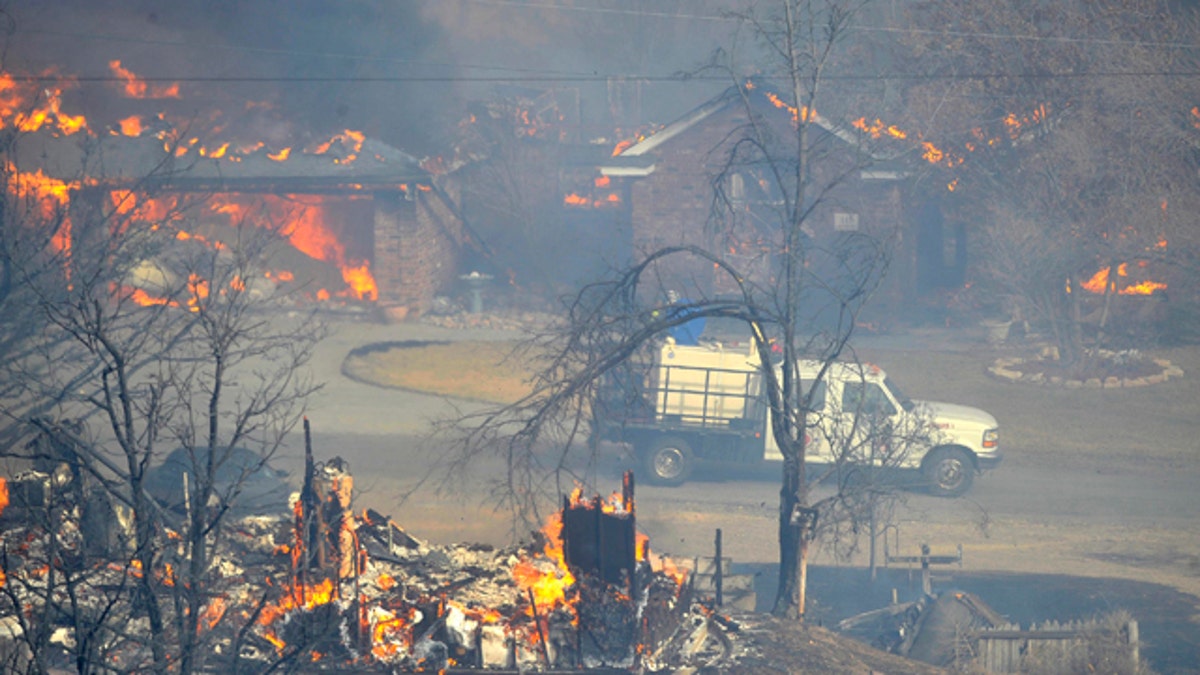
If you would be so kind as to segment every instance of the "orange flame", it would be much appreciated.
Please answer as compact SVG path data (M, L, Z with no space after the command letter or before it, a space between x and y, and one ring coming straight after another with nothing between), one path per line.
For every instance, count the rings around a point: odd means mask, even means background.
M358 156L365 141L365 134L360 131L346 129L341 133L334 136L329 140L315 146L307 152L316 155L326 155L336 146L340 146L344 155L333 159L335 163L346 164L353 162Z
M364 261L360 266L342 266L343 279L359 299L376 300L378 296L378 291L375 280L368 267L368 263Z
M372 654L377 658L385 660L407 651L411 645L411 633L408 629L416 615L417 609L411 608L402 616L381 608L377 608L372 611L370 630L372 638Z
M566 564L561 536L563 526L561 513L555 513L549 518L542 531L546 541L543 551L544 556L551 564L547 565L524 559L517 562L512 569L512 576L518 587L527 592L532 591L535 604L544 613L552 610L558 606L567 604L566 592L576 582Z
M770 102L778 108L786 110L791 113L793 123L797 123L802 120L806 122L810 121L811 117L809 109L805 106L797 107L790 104L785 101L776 94L772 92L764 92L764 94Z
M188 302L189 310L193 312L199 312L202 301L208 298L209 294L209 282L194 273L189 275L187 286L189 297Z
M222 216L232 227L244 222L258 224L283 223L280 232L295 248L311 258L331 263L338 267L347 288L337 295L372 301L378 299L378 287L368 261L352 259L346 252L345 247L329 225L337 221L332 218L328 203L319 195L267 195L248 198L238 195L215 195L208 202L207 207L210 213ZM294 277L291 271L266 271L264 276L283 282L293 281ZM327 291L317 292L317 299L326 300L332 295ZM205 241L202 236L183 233L177 236ZM158 215L161 220L169 209L159 208ZM220 248L220 242L207 242Z
M1136 284L1124 285L1118 282L1118 294L1127 296L1138 295L1152 295L1155 291L1166 289L1168 284L1146 280ZM1093 293L1104 293L1109 285L1109 277L1111 268L1105 267L1094 274L1090 279L1080 284L1083 289ZM1118 279L1128 278L1128 263L1122 263L1118 265L1117 274Z
M1019 116L1015 113L1009 113L1000 120L1010 140L1016 140L1028 129L1045 122L1049 114L1047 104L1040 104L1026 114ZM865 117L858 118L850 124L871 138L876 139L888 136L898 139L906 139L910 136L908 132L894 125L887 124L877 118L869 123ZM919 142L923 159L932 164L942 164L949 167L957 166L965 161L963 157L949 152L924 139L920 133L916 133L914 140ZM1002 137L988 137L982 128L978 127L971 130L971 135L977 140L964 142L964 147L967 152L971 152L984 145L990 147L995 146L1002 141ZM947 185L948 190L953 191L957 188L957 180Z
M206 630L210 630L216 626L224 616L227 609L227 600L222 596L216 596L202 609L200 616L200 623Z
M580 207L601 208L617 206L621 203L621 196L616 192L600 192L593 197L584 196L574 192L566 195L563 201L564 206L573 207ZM609 180L606 176L595 179L596 188L603 188L608 186Z
M123 81L123 90L127 97L137 99L145 99L180 98L179 85L174 83L166 87L150 86L144 80L128 69L122 66L120 60L113 60L108 63L110 69L116 77Z
M922 142L923 153L921 157L931 164L936 164L941 163L946 156L944 152L931 143L927 142Z
M214 149L209 149L204 147L200 148L199 153L202 157L217 159L221 158L225 156L230 146L230 142L225 142Z
M135 137L140 136L144 129L140 116L134 115L118 121L118 126L120 134L129 137Z
M128 299L137 304L143 306L178 306L177 303L166 298L162 298L151 295L144 290L139 288L127 289L127 295Z
M300 588L291 588L274 603L266 605L260 613L257 620L260 625L268 626L289 613L298 609L311 609L317 606L330 603L335 598L335 589L332 579L325 579L321 583Z
M858 129L874 139L878 139L886 135L899 139L907 139L908 133L894 125L885 125L882 121L877 118L872 122L868 123L864 116L851 122L851 126Z
M28 206L50 225L57 224L57 230L53 233L49 242L52 250L64 254L70 254L72 225L67 210L71 191L78 187L78 183L70 183L47 176L40 169L33 173L17 171L10 162L6 169L13 178L11 184L17 196L28 200Z
M71 135L86 128L88 122L84 116L66 114L61 109L61 100L62 90L54 87L41 89L31 84L19 84L14 76L6 72L0 72L0 128L15 128L22 132L37 132L46 126L63 135Z

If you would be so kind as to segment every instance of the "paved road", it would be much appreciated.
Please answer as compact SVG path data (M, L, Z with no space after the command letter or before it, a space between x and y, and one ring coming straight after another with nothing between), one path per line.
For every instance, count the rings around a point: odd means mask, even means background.
M1200 483L1200 468L1148 468L1131 473L1100 470L1088 472L1013 459L980 477L963 501L931 497L914 490L903 493L908 509L937 518L961 515L965 502L987 510L993 519L1013 518L1028 522L1105 523L1126 527L1170 527L1185 530L1200 522L1200 502L1195 494ZM410 432L382 435L337 431L325 434L317 421L315 434L318 453L340 454L373 480L414 487L434 466L438 454L436 442ZM777 494L777 465L768 465L757 469L724 467L699 471L694 481L676 488L639 484L638 497L640 504L655 504L665 509L719 512L726 508L749 509L765 503L773 507ZM600 484L618 484L618 465L609 461L600 475ZM482 469L474 476L464 477L477 495L484 478L495 475L492 470ZM427 499L436 499L431 486L420 493ZM818 487L817 496L825 494L825 489Z
M1193 592L1200 592L1200 472L1196 465L1143 462L1055 465L1053 452L1025 453L1018 447L1005 447L1006 461L1000 468L980 478L966 499L946 500L909 492L895 514L903 547L925 540L947 547L962 543L979 568L1068 571L1159 580ZM349 350L367 343L416 339L462 339L462 332L409 324L393 326L349 322L337 326L333 336L320 346L314 366L316 376L329 384L313 401L310 412L318 455L340 455L350 461L360 492L359 502L390 514L417 534L439 541L506 542L514 529L505 515L486 506L486 481L504 473L501 463L481 461L473 475L455 475L445 491L423 480L447 446L424 439L434 421L473 406L423 394L381 389L343 377L340 364ZM679 489L638 485L639 522L661 550L689 556L705 554L711 545L713 528L723 527L729 548L740 560L765 562L775 559L776 470L771 468L755 471L712 470ZM616 466L607 464L598 475L601 489L620 485ZM471 331L470 339L507 339L514 335L496 331ZM923 347L936 349L952 348L921 337Z

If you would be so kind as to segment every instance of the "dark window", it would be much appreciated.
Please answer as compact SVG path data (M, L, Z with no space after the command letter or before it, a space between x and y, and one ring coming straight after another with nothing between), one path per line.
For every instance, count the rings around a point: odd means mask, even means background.
M823 380L816 383L814 388L812 381L804 381L802 384L803 400L808 400L809 393L811 390L811 400L808 409L812 411L821 411L825 409L827 390L826 384Z
M896 413L895 409L880 386L875 383L853 382L846 382L843 386L842 409L843 413L860 413L864 414L890 416Z

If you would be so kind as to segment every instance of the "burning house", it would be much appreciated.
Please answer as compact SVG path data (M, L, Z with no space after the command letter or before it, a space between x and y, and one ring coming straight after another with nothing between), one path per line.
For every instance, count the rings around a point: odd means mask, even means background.
M721 252L754 275L766 275L775 260L778 220L774 210L780 203L779 189L760 167L743 166L727 172L725 162L737 129L745 126L752 114L776 130L780 138L787 138L799 113L766 87L751 83L744 88L732 87L659 129L618 146L609 157L594 167L605 187L628 201L632 250L653 250L667 246L689 244ZM815 184L838 184L806 219L805 235L822 243L848 232L878 232L907 227L903 189L906 172L895 163L872 155L859 133L813 115L816 153L813 167ZM906 250L899 252L890 274L902 280L892 286L893 293L905 298L915 291L913 275L917 252L906 242ZM713 203L713 176L726 175L720 190L728 197L734 219L718 228L708 227ZM679 278L702 284L709 274L701 270L679 270ZM743 93L751 103L751 113L744 104ZM847 173L845 181L835 178Z
M88 144L57 134L25 135L17 147L16 167L34 167L43 179L63 186L68 203L107 201L115 210L135 210L131 218L152 226L154 219L183 212L179 205L194 198L189 219L213 234L246 220L277 227L294 249L277 255L270 275L275 283L291 284L314 301L339 297L356 301L376 301L396 318L425 311L437 290L453 278L455 257L464 239L448 194L433 187L431 176L409 155L350 130L323 142L293 151L287 147L276 152L254 144L240 149L223 142L213 148L189 141L167 142L155 134L97 136Z
M591 182L565 196L565 204L578 211L610 214L613 237L627 247L626 260L636 252L690 244L721 253L750 275L766 278L775 262L781 193L763 167L726 165L738 133L754 117L781 139L789 138L801 113L768 87L753 80L743 87L732 87L667 124L617 145L607 157L592 157L590 166L578 161L576 169ZM951 180L941 192L915 188L913 178L931 166L952 172L975 147L985 147L1005 140L981 138L978 144L954 153L880 119L857 118L842 125L812 111L810 119L811 185L821 194L805 218L804 233L819 248L853 233L895 234L887 282L880 289L882 304L909 305L943 289L962 289L972 275L968 272L971 227L946 215L948 195L954 195L958 180ZM1143 258L1108 267L1092 268L1079 285L1098 305L1109 306L1108 294L1121 297L1115 302L1136 305L1139 318L1148 318L1161 304L1136 301L1167 288ZM1009 115L1003 120L1005 138L1015 143L1040 130L1047 111L1037 108L1025 115ZM675 284L698 284L701 294L729 289L703 287L714 282L705 269L678 269ZM713 176L722 176L716 188L728 202L728 220L712 227ZM1145 259L1164 250L1167 242L1161 240Z
M71 247L71 223L88 217L135 223L150 230L167 223L181 241L218 242L234 228L246 224L272 228L288 244L274 252L265 281L313 301L376 302L392 318L415 315L427 310L435 293L456 277L456 261L467 239L451 193L434 185L433 178L414 157L349 128L321 139L283 125L254 122L264 104L247 104L243 117L234 121L215 111L205 121L165 112L171 100L180 98L179 85L147 83L116 60L108 65L121 84L121 95L144 111L151 105L156 112L132 114L108 124L65 112L62 91L72 85L70 77L40 91L31 79L4 73L0 78L0 127L14 132L5 157L10 189L47 213L58 210L63 225L52 244L62 252ZM156 302L152 282L162 273L149 260L140 277L129 280L139 301Z

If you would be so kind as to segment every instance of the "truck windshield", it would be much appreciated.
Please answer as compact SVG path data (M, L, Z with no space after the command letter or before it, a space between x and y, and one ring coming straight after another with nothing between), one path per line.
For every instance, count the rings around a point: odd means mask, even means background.
M884 386L900 404L906 412L910 412L914 409L915 405L909 398L905 396L893 380L889 377L885 377Z

